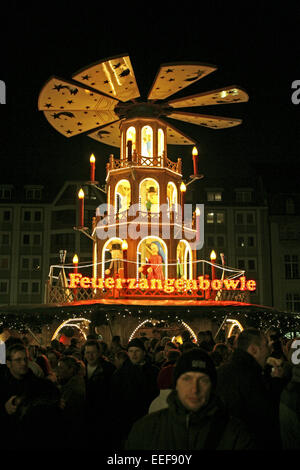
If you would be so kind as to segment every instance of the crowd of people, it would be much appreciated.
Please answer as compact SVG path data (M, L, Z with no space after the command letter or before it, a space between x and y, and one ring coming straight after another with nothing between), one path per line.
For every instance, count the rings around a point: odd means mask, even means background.
M0 365L0 419L4 432L0 444L2 449L94 449L98 451L121 450L273 450L300 449L300 356L297 352L298 341L284 339L274 327L264 331L248 328L223 342L215 342L211 332L199 332L196 343L186 330L182 335L182 342L178 343L156 330L151 336L135 337L124 346L119 336L114 336L109 344L91 334L81 346L74 337L67 346L54 339L48 347L28 345L26 338L9 337L6 342L6 364Z

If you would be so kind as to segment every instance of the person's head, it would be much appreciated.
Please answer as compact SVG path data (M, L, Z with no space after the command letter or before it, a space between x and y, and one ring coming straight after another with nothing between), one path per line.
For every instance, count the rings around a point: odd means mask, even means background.
M49 361L47 356L43 354L41 354L37 356L35 361L41 368L43 372L45 377L47 377L52 371L50 361Z
M270 342L274 341L274 339L279 339L281 335L280 332L280 330L276 327L272 326L268 328L265 333L268 340Z
M181 355L181 351L179 349L175 348L171 349L169 349L166 353L166 360L171 363L174 364L175 364L177 360L178 360Z
M14 344L7 349L6 354L6 363L9 370L13 377L19 380L23 378L27 373L29 369L28 364L28 353L26 347L22 344Z
M157 245L155 244L157 243L151 243L150 248L152 255L157 255L159 251L159 249Z
M167 343L171 342L171 338L167 336L163 336L165 337L162 337L160 341L160 345L164 348Z
M127 351L123 350L120 350L116 352L114 356L114 365L115 365L118 370L128 358L129 357Z
M121 344L121 339L119 335L116 335L112 337L112 344L119 345Z
M118 259L122 258L122 254L121 245L117 243L113 243L111 249L111 253L112 259Z
M152 331L152 338L155 339L160 340L161 338L161 333L158 329L154 328Z
M174 343L173 343L169 341L169 342L166 343L164 347L164 353L167 358L167 354L169 350L172 350L177 349L177 348Z
M70 346L74 348L78 348L79 344L79 340L76 338L71 338L70 345Z
M63 356L59 359L57 369L57 378L59 383L63 385L64 384L68 382L72 377L78 374L80 367L79 361L78 361L75 357L67 355L69 356Z
M199 344L204 341L206 340L206 335L204 331L199 331L197 335L198 344Z
M48 349L46 355L47 353L47 355L50 365L53 370L57 368L59 358L61 355L56 350L52 349Z
M129 342L127 347L128 355L130 360L134 365L143 364L145 361L146 352L144 344L144 342L138 338L135 338Z
M101 347L98 341L96 340L90 340L85 343L84 348L84 358L88 364L88 365L93 367L97 365L100 357L101 357Z
M243 350L250 354L257 362L262 368L264 367L267 359L270 353L270 351L267 338L265 334L259 330L254 328L247 328L241 332L238 336L236 340L236 348Z
M213 390L215 389L217 380L217 374L215 366L211 358L205 351L195 347L194 349L182 354L175 365L173 376L173 386L176 389L178 398L184 407L190 411L197 411L206 405L209 401Z
M228 346L224 343L216 343L213 348L213 351L211 352L218 353L220 356L222 361L226 361L228 358L230 354L230 352Z

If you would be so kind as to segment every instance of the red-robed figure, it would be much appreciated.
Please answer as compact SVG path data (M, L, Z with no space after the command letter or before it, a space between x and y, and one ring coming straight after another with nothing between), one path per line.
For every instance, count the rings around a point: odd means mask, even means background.
M139 272L144 273L142 274L146 275L148 280L155 279L157 279L164 280L163 265L163 259L161 255L159 253L159 248L157 244L153 242L152 242L150 246L151 254L148 260L148 264L145 265L139 268Z

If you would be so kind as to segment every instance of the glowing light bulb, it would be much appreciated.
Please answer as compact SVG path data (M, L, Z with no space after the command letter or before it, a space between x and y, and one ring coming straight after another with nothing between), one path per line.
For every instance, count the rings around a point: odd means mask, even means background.
M186 190L186 186L183 181L180 186L180 190L181 192L185 192Z

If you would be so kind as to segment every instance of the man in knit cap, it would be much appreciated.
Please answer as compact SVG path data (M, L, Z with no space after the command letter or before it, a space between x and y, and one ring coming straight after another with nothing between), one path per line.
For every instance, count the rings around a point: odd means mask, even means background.
M248 433L240 421L232 418L226 413L215 393L217 375L214 363L206 352L197 347L187 352L183 353L176 363L173 374L173 389L167 399L168 407L149 414L136 422L133 426L125 446L126 450L180 450L184 449L193 450L220 450L253 449L253 444Z

